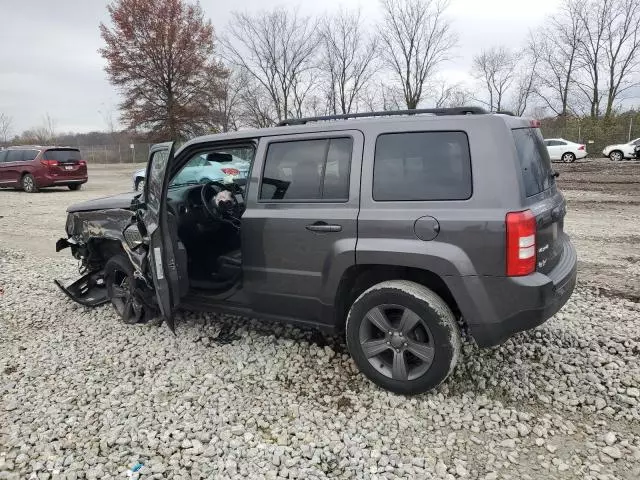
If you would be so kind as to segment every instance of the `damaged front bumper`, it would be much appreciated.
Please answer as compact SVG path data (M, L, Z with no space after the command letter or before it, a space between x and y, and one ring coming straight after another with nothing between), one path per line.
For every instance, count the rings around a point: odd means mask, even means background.
M88 273L83 276L68 286L64 286L58 279L54 280L55 284L71 299L80 304L87 307L95 307L108 302L109 300L106 286L104 282L102 271Z

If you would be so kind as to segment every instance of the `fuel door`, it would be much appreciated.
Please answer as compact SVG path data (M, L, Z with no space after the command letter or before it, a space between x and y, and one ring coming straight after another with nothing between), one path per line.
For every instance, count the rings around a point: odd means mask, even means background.
M414 224L414 232L416 236L420 239L424 241L430 241L436 238L440 231L440 227L439 223L436 218L429 216L424 216L417 219Z

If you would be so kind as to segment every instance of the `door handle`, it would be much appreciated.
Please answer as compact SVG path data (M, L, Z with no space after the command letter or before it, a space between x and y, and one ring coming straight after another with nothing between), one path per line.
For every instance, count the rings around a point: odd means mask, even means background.
M343 226L334 224L329 224L323 221L318 221L314 223L306 226L305 228L310 231L319 232L340 232Z

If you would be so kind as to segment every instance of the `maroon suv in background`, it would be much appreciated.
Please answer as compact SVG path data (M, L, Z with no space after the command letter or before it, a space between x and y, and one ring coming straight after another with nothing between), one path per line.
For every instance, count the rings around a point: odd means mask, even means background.
M37 192L41 188L59 186L66 186L71 190L79 190L82 184L87 182L88 178L86 161L81 159L80 151L76 148L45 146L26 146L22 147L10 147L4 150L0 150L0 187L9 187L20 188L29 193Z

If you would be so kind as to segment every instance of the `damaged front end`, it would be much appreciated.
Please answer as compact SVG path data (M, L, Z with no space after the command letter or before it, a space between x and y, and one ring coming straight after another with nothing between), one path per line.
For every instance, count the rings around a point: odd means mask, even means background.
M71 299L84 306L93 307L106 303L110 300L105 275L105 266L111 257L125 255L132 266L135 284L131 290L135 293L134 301L139 305L143 305L146 313L145 319L152 317L151 313L157 310L152 282L147 276L149 270L148 263L148 247L143 240L143 226L133 210L124 208L109 208L111 209L69 211L66 224L67 238L61 238L56 243L56 253L69 247L74 258L78 259L81 277L69 285L64 285L60 280L55 280L56 285Z

